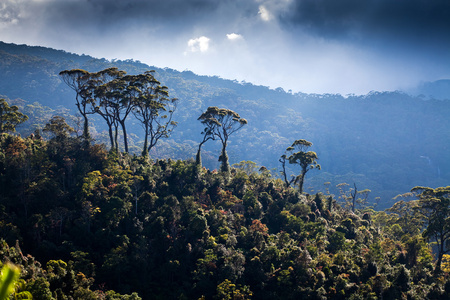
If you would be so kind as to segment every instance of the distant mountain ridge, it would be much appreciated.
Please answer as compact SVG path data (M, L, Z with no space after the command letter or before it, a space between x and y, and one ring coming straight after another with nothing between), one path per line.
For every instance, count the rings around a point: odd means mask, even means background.
M409 191L414 185L433 186L449 185L450 177L450 162L447 157L450 144L450 101L439 101L432 98L445 99L447 81L441 81L423 86L424 95L439 95L434 97L413 96L402 92L374 92L360 96L343 96L336 94L319 94L289 93L280 88L274 90L264 86L257 86L249 83L223 79L216 76L200 76L191 72L157 68L132 60L110 61L43 47L9 44L0 42L0 94L10 99L22 98L29 103L38 102L53 109L61 106L75 115L74 92L64 84L58 74L61 70L81 68L92 72L115 66L132 75L151 70L156 70L156 78L169 88L170 96L181 99L175 117L179 124L171 138L161 142L152 157L192 158L201 136L202 126L196 119L209 106L225 107L236 111L250 123L230 138L229 150L230 162L237 163L243 160L251 160L270 169L278 168L280 157L295 139L307 139L313 143L312 150L317 152L323 170L309 174L305 182L306 190L321 190L326 193L324 182L330 182L330 193L339 193L334 187L341 182L356 183L360 189L368 188L372 190L372 199L379 195L387 205L395 195ZM209 168L218 168L219 145L209 141L205 146L205 165ZM140 147L140 125L130 118L128 126L136 149ZM97 140L102 141L102 120L96 120ZM298 174L298 170L292 169L293 174Z
M424 95L425 97L444 100L445 98L446 100L450 99L450 79L442 79L437 81L429 82L424 82L419 85L419 86L412 90L411 91L412 94L419 95Z

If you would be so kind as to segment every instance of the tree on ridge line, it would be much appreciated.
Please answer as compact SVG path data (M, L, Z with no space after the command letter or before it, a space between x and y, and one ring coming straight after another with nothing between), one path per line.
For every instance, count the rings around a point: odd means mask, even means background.
M207 127L202 133L204 137L199 146L197 154L198 159L196 161L201 163L200 154L201 146L209 139L219 138L222 144L222 150L218 160L221 162L221 171L225 173L230 173L230 167L226 150L228 142L229 136L241 128L248 123L246 119L240 117L240 115L232 110L223 108L213 107L208 107L208 109L197 118Z

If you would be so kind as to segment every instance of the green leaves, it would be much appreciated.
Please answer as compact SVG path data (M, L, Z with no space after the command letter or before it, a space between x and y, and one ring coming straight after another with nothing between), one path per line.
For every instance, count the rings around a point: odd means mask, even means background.
M303 139L294 141L294 142L291 146L286 149L286 152L291 152L291 154L288 158L286 154L281 156L280 162L282 163L282 174L284 177L285 182L288 187L292 182L299 183L300 192L302 193L303 189L303 185L305 176L308 171L316 168L320 170L321 166L317 162L318 157L316 153L312 151L305 151L312 146L312 143ZM301 174L293 178L288 182L286 172L285 166L286 160L291 164L296 164L300 165L301 169Z
M19 268L11 264L5 264L2 269L1 271L0 284L0 300L4 300L9 299L9 295L13 294L14 289L14 285L16 281L17 281L20 275L20 271Z
M9 131L14 132L17 125L18 125L28 120L28 116L18 111L20 109L16 106L9 106L5 99L0 99L0 134Z
M222 162L221 170L225 172L229 171L228 157L226 151L227 142L230 135L240 129L249 122L245 119L241 118L239 114L229 109L214 107L209 107L206 111L199 116L198 120L201 121L206 127L202 133L203 139L199 147L197 158L200 154L200 148L206 141L210 139L214 140L216 137L220 139L222 143L222 152L218 160Z

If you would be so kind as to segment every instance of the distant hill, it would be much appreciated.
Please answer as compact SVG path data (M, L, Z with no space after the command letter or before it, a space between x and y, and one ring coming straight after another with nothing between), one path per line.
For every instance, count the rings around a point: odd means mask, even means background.
M209 106L225 107L234 110L248 120L248 125L231 137L229 148L230 163L237 163L243 160L250 160L274 170L274 174L278 173L279 164L278 160L288 146L296 139L306 139L313 143L312 150L317 152L322 170L309 172L305 182L306 191L319 191L337 193L336 185L343 182L357 185L360 190L367 188L372 190L370 200L380 197L380 209L391 205L393 197L400 193L404 193L417 185L437 187L450 183L450 162L448 155L450 144L450 102L410 95L400 92L374 92L360 96L344 96L337 94L319 94L289 93L280 88L274 90L264 86L256 86L249 83L223 79L215 76L200 76L188 71L181 72L171 69L156 68L134 60L110 61L48 48L0 43L0 94L18 103L17 98L25 100L24 106L36 102L43 106L48 107L46 117L35 116L31 125L36 127L39 119L45 123L51 113L75 114L74 93L59 78L58 73L63 70L79 68L97 72L113 65L133 75L155 69L157 79L169 87L170 96L180 98L180 103L174 118L180 123L171 138L161 142L151 157L171 157L177 159L193 158L203 128L196 118ZM219 145L209 141L205 146L204 164L209 168L218 168ZM131 118L128 125L136 152L140 150L141 127ZM433 98L443 99L448 81L443 81L423 87L430 91L427 95L441 95ZM94 120L97 141L106 141L101 120ZM36 106L28 106L29 113L37 114ZM23 135L33 128L22 128ZM299 170L289 170L297 174Z
M422 95L428 98L439 99L444 100L449 100L450 98L450 80L448 79L443 79L438 81L430 82L426 82L422 83L417 87L416 88L411 90L411 93L417 95Z

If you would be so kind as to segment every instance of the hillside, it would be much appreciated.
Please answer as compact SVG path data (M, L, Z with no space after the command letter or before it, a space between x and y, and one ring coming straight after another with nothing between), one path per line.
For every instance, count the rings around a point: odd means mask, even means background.
M35 115L36 122L23 126L21 131L25 136L44 123L55 113L75 114L74 93L59 78L58 73L63 70L80 68L90 71L97 71L113 66L135 75L155 68L157 79L169 87L170 96L180 98L178 108L174 117L179 123L171 138L160 143L151 157L193 158L201 136L202 126L196 119L209 105L232 109L248 120L248 124L230 139L229 154L231 163L250 160L273 171L277 174L279 170L279 158L295 139L307 139L313 143L312 150L316 152L323 170L309 173L305 183L307 192L326 191L339 195L336 185L345 182L352 186L355 182L359 189L371 189L370 201L374 202L376 197L380 197L378 208L390 207L394 196L408 191L414 186L419 185L436 187L446 185L450 179L450 162L447 158L450 141L450 102L446 100L425 99L398 92L375 92L360 96L327 94L323 95L298 93L292 94L280 89L272 90L266 87L212 77L196 75L188 71L180 72L169 69L159 69L131 60L113 62L41 47L0 43L0 94L24 106L36 102L44 106L41 111L47 110L46 117ZM205 143L204 165L211 169L218 168L219 144ZM132 140L135 151L139 151L142 140L141 127L130 119L128 126L133 133ZM97 141L105 142L101 120L96 120ZM37 114L36 109L28 108L28 113ZM16 99L24 99L25 103Z
M53 138L46 140L36 137L23 138L0 133L0 262L10 261L22 267L22 277L15 290L15 299L23 299L27 291L36 299L105 299L116 300L166 299L446 299L450 296L449 255L433 256L430 243L444 225L433 217L443 213L448 224L450 187L433 190L421 188L415 193L420 200L407 203L400 202L387 213L374 211L367 207L353 211L343 207L335 197L320 194L302 195L292 187L287 188L282 180L273 178L267 170L256 171L244 165L228 174L197 168L192 161L172 160L151 160L141 157L107 152L102 146L85 144L81 138L70 137L61 132L53 131ZM428 199L427 193L432 193L436 198Z

